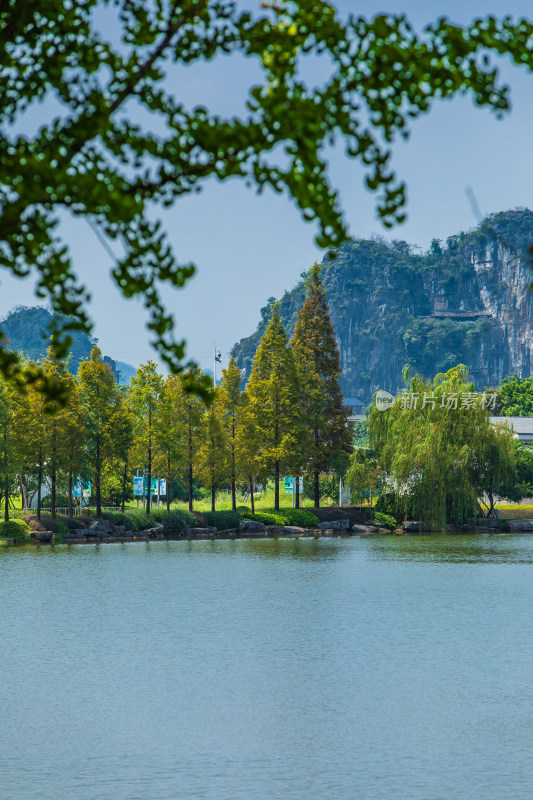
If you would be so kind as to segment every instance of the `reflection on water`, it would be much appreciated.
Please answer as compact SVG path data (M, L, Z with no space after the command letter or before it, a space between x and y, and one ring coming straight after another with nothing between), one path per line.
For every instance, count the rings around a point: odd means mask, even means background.
M533 564L533 540L530 536L510 535L453 535L433 534L435 535L375 537L369 539L369 552L373 558L388 561L395 561L467 563L516 563Z
M0 800L372 800L529 800L533 781L533 613L533 536L437 536L131 543L0 550L0 641L3 647L0 688Z

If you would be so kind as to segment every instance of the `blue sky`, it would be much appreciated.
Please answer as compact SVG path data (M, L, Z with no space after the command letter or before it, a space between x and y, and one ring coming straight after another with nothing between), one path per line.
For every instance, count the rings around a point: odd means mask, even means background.
M532 207L533 165L533 76L501 62L502 75L512 90L512 112L500 122L488 110L475 108L471 100L463 98L435 105L429 115L413 123L410 140L393 145L393 166L408 185L408 222L388 233L375 216L375 198L363 188L361 171L357 164L344 157L340 148L331 154L332 182L338 187L351 235L365 237L378 234L427 247L433 237L442 238L474 226L477 222L467 198L466 188L471 186L483 214L520 206ZM177 333L190 341L188 353L204 367L212 367L213 342L222 351L225 364L233 344L256 329L260 309L271 295L278 297L296 284L302 271L323 255L314 244L315 226L303 222L291 201L267 191L261 197L235 181L222 184L212 183L200 194L183 199L161 216L179 259L196 262L199 272L182 291L165 291L165 301L177 317ZM156 356L149 345L149 335L145 328L146 314L140 302L123 300L109 277L111 260L85 221L65 219L62 229L72 248L76 270L92 291L91 315L102 351L117 359L136 365ZM237 113L256 75L254 65L228 58L180 71L178 98L192 106L202 104L221 113ZM358 5L344 1L336 3L342 15L350 12L369 17L381 12L406 13L417 29L443 15L456 22L465 24L476 16L502 15L501 2L397 2L366 2ZM0 318L17 304L33 305L40 302L34 295L31 280L20 281L0 273ZM530 2L507 0L505 14L532 17ZM48 110L40 107L27 125L40 121Z

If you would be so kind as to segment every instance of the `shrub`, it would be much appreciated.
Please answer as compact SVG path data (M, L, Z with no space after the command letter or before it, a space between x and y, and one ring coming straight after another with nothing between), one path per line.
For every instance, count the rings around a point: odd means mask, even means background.
M258 512L254 514L242 512L242 519L256 520L262 522L266 525L278 525L282 526L289 525L314 529L318 527L319 520L314 514L307 510L303 509L290 508L288 509L280 509L279 511L271 510Z
M245 505L241 505L236 507L237 512L238 512L242 515L242 514L251 513L251 508Z
M202 512L208 526L213 526L220 530L239 527L240 517L239 513L229 510L224 510L226 511Z
M13 539L16 544L23 543L29 541L28 526L23 520L13 519L12 520L0 522L0 539Z
M59 533L65 524L58 516L54 520L50 514L41 514L41 518L38 522L36 515L28 515L22 518L24 522L28 524L32 530L43 531L51 531L55 533Z
M195 526L195 519L193 514L185 510L176 510L167 513L163 521L164 533L167 535L183 533L186 528Z
M374 521L378 526L392 530L396 529L397 525L396 519L391 515L385 514L381 512L376 511L374 514Z
M58 531L53 533L53 542L63 542L63 535L68 533L69 529L66 523L62 519L58 519Z
M283 521L281 517L277 517L275 513L265 512L256 512L254 515L250 512L241 514L241 518L251 520L262 522L266 525L284 525Z
M152 516L141 510L134 510L125 515L126 522L119 524L124 524L134 532L147 529L156 526L156 521ZM113 512L117 514L120 512Z
M151 507L150 516L154 519L159 523L163 523L166 517L169 512L164 508L157 509L157 507Z
M130 522L130 515L124 514L120 512L102 512L102 518L108 520L111 524L116 525L123 525L129 528Z
M319 522L318 517L308 510L302 509L291 508L289 509L282 509L277 513L283 517L285 525L292 525L301 527L314 529L318 527Z

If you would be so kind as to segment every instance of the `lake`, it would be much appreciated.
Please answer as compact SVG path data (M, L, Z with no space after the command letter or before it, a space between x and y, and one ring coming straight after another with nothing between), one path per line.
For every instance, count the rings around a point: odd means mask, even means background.
M3 800L319 800L530 800L533 779L533 536L391 536L371 538L142 543L0 549L0 633L2 678L0 692L0 795Z

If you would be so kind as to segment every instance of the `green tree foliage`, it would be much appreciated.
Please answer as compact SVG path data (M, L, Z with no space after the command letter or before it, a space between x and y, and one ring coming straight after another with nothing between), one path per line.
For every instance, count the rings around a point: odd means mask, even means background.
M81 362L78 372L80 391L80 398L85 411L87 423L87 436L86 451L89 469L94 485L97 517L101 518L102 483L104 467L115 457L115 446L113 421L119 405L118 388L111 369L102 359L102 354L98 347L94 347L89 360Z
M241 373L233 356L232 355L227 368L223 370L223 375L220 390L220 395L223 416L228 445L228 456L229 478L231 486L232 510L236 510L237 450L237 439L242 419L244 403L244 397L240 387L242 378Z
M151 497L151 485L155 437L156 430L155 425L158 408L163 395L164 381L157 371L157 365L151 360L140 366L130 383L130 399L136 423L136 449L139 466L146 469L148 489L146 499L146 513L150 513Z
M294 453L298 448L304 432L300 417L299 401L300 396L294 359L279 313L279 305L276 305L269 324L256 352L250 377L247 387L248 403L248 413L255 429L255 439L257 446L261 477L274 479L275 493L275 509L279 510L279 482L281 473L290 470Z
M305 219L319 221L318 246L337 245L346 235L336 193L330 184L323 148L333 137L343 138L347 154L363 165L368 190L379 192L378 211L387 226L404 218L405 189L390 167L390 142L409 135L409 120L428 112L434 101L468 93L477 105L488 106L501 116L510 108L508 88L501 84L490 54L507 54L518 65L533 68L532 24L525 20L476 19L464 29L441 18L418 37L404 16L379 15L370 21L352 15L343 23L330 3L317 0L262 4L260 12L241 11L234 2L199 0L191 5L176 3L86 0L51 0L47 2L6 0L0 7L0 263L18 277L37 273L39 296L51 298L54 308L68 317L55 344L57 357L65 356L69 343L65 330L90 330L87 289L78 281L69 252L58 231L59 212L87 218L103 238L123 242L123 253L117 256L113 277L126 298L142 294L151 315L149 324L158 352L172 370L183 370L184 342L173 339L173 319L163 305L159 284L181 287L194 272L192 264L178 264L152 211L154 205L172 205L178 198L201 188L207 180L240 177L260 189L266 186L293 196ZM246 112L234 117L219 116L202 107L187 109L172 91L176 83L167 77L175 67L223 58L229 53L248 59L261 70L261 79L250 88ZM31 103L52 98L61 104L51 103L50 119L32 133L20 134L23 114ZM121 34L113 45L95 21L95 12L106 5L115 11ZM329 77L317 88L303 81L307 59L325 58ZM5 374L22 376L22 366L15 353L0 350L0 364ZM133 101L140 113L138 123L127 117ZM25 377L35 381L36 373L27 367ZM277 148L282 158L271 158Z
M44 422L42 439L44 454L45 476L50 480L50 498L52 519L56 519L56 504L57 484L62 472L67 471L72 464L72 447L75 443L71 441L67 442L64 437L69 427L79 428L73 417L77 404L76 399L70 408L57 402L48 414ZM57 397L73 394L75 382L68 369L67 363L56 358L54 350L50 347L46 357L42 363L42 369L49 385L58 389L54 393ZM71 429L68 433L69 437L73 434L75 441L78 437L79 431Z
M198 457L197 457L199 445L201 441L205 410L205 405L189 391L183 391L179 408L180 420L180 426L182 431L180 460L184 467L187 483L189 512L193 511L195 483L195 474L197 467ZM187 382L189 387L193 386L198 379L198 375L194 373L184 376L182 385Z
M494 413L498 415L507 416L533 416L533 377L521 378L515 375L504 378L498 392L496 406Z
M345 461L351 449L352 434L348 423L349 409L343 406L343 398L339 384L341 374L339 350L330 318L326 296L320 276L320 266L315 263L309 273L307 281L307 295L299 313L291 343L300 376L300 401L307 438L303 450L306 472L313 475L315 508L319 506L320 499L319 478L320 472L337 467Z
M369 414L370 440L377 454L379 467L387 485L395 492L401 507L408 509L430 529L442 529L448 523L461 525L476 513L479 500L509 479L514 467L514 442L509 428L491 426L488 413L479 402L467 408L454 407L454 398L474 392L474 385L469 382L467 369L460 365L426 383L418 375L411 379L408 394L397 398L390 410L380 411L375 405Z
M4 505L4 521L9 522L9 499L19 468L16 445L15 432L13 424L14 412L16 399L11 387L4 381L0 381L0 479L1 499Z
M156 467L160 473L166 476L167 493L166 498L167 512L170 508L172 479L181 463L181 459L183 455L183 442L184 432L181 426L180 410L183 404L183 391L180 379L176 376L171 375L166 378L159 403L156 412L155 433L156 455Z
M198 473L205 485L209 487L211 495L211 510L215 512L216 491L228 480L230 469L229 461L230 451L227 433L223 402L220 391L217 386L214 400L206 410L204 419L201 442L198 452Z

